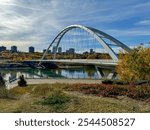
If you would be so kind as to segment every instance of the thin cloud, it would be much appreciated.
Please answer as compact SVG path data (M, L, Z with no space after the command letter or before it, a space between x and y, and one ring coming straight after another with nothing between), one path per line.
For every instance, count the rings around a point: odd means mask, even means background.
M33 8L25 7L26 6L21 6L16 4L8 3L0 3L0 5L7 6L11 6L18 7L24 9L32 10L37 11L41 11L41 10Z
M12 41L12 46L15 42L18 47L17 41L24 43L22 48L26 48L29 44L33 45L38 49L45 49L48 45L63 28L71 24L80 24L97 28L97 29L101 29L105 32L109 33L118 38L122 37L126 38L130 36L134 36L134 41L136 36L150 36L150 27L144 28L140 28L136 25L148 25L149 20L145 21L139 21L134 18L141 17L144 19L148 19L150 10L150 2L147 0L144 3L139 0L130 0L122 1L118 0L111 2L113 1L103 1L93 0L91 3L91 0L82 1L80 0L64 0L66 1L60 0L0 0L0 40L1 40L5 43L4 41ZM122 27L118 27L119 24L123 24ZM28 43L25 42L28 41Z
M136 25L145 25L143 26L147 25L150 25L150 20L144 20L137 22Z
M108 30L106 31L113 35L120 36L131 36L129 37L134 36L150 36L150 31L148 30L143 30L135 29L121 30L115 30L111 29L113 30Z

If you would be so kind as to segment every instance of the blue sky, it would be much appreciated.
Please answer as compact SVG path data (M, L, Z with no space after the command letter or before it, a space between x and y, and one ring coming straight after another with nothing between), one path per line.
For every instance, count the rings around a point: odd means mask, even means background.
M42 50L48 47L48 45L53 39L57 34L57 33L65 27L72 24L79 24L96 28L105 32L109 34L123 42L128 45L133 46L142 42L146 43L150 41L150 0L0 0L0 46L4 45L9 49L11 45L15 45L19 47L19 50L26 51L28 50L28 46L34 46L38 50Z

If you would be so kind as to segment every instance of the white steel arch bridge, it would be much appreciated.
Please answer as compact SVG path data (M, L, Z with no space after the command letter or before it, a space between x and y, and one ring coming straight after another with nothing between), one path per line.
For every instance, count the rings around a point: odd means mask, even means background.
M59 45L62 39L67 33L68 32L71 30L78 28L78 29L83 30L86 32L92 37L107 51L111 58L112 58L113 62L118 62L118 57L117 55L111 46L114 46L119 47L126 51L127 52L131 52L131 49L126 45L121 42L115 38L106 33L94 28L80 25L72 25L68 26L59 32L58 34L50 44L47 49L44 53L42 57L42 59L41 59L39 64L41 64L42 61L46 61L44 60L46 55L52 46L54 45L56 46L56 50L55 54L57 52ZM66 61L64 60L59 60L55 59L55 55L54 53L54 57L53 61L56 62L64 62ZM110 40L112 44L108 44L104 39ZM65 62L70 62L71 61L67 61ZM81 60L78 61L81 62ZM72 60L71 62L73 62Z

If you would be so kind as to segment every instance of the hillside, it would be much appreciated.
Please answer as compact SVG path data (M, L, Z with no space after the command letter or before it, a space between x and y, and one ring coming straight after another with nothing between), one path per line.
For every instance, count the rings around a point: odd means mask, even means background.
M150 112L150 104L148 100L150 98L144 99L146 100L138 99L134 99L127 96L119 95L121 96L104 96L98 95L94 93L86 93L80 90L86 89L86 84L73 84L75 85L67 84L60 84L56 83L58 84L52 84L34 85L30 85L27 87L22 88L16 87L10 90L0 89L0 112L29 112L27 113L34 112L32 113L37 112L43 113L48 112L62 112L76 113L90 112L88 113L95 112L128 112ZM93 91L91 88L95 87L91 85L90 89L88 88L91 92Z

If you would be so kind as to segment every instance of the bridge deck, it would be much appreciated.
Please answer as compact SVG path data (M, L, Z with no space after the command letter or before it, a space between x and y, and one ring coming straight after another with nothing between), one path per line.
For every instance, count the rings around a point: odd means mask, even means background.
M116 66L118 62L113 60L106 60L92 59L52 59L48 60L28 60L25 62L48 62L63 63L76 63L83 64L98 65L107 65Z

